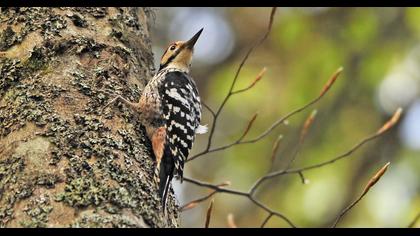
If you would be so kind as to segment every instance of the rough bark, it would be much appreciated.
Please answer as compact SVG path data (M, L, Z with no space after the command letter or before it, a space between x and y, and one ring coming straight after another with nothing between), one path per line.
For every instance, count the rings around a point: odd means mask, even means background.
M172 193L169 198L167 217L162 213L157 185L153 180L154 159L149 141L145 135L144 127L138 122L133 112L120 103L101 111L111 97L109 93L120 94L133 101L138 101L142 89L152 75L154 69L149 30L153 13L149 8L1 8L0 19L0 70L0 227L175 227L179 224L177 207Z

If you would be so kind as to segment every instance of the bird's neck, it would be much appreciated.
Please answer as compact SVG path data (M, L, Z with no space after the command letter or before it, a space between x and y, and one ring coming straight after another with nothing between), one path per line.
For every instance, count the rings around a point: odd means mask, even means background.
M186 63L175 62L171 62L171 63L167 65L164 69L173 69L184 72L188 74L190 72L190 68L189 65L185 64Z

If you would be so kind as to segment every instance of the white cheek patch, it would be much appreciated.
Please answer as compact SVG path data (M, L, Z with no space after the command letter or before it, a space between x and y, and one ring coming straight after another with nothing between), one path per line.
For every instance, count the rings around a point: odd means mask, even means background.
M208 132L208 130L207 123L206 125L202 126L204 125L199 125L195 131L196 134L204 134Z

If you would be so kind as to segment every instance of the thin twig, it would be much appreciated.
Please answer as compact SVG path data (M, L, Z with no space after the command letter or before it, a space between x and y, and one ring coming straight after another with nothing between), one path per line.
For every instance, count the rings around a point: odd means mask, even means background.
M191 208L197 204L208 199L217 193L225 193L245 197L262 209L268 213L268 215L260 226L263 228L274 215L282 219L292 227L297 227L287 217L280 213L271 209L255 198L254 194L259 186L266 180L279 176L289 174L298 174L304 184L306 181L303 172L308 170L322 167L333 163L349 156L366 143L380 136L396 124L400 117L402 110L398 109L394 116L375 133L363 139L346 152L331 159L320 163L299 168L291 169L290 168L298 153L301 146L312 123L316 113L312 113L305 122L301 131L299 142L293 155L290 162L284 170L270 172L256 181L247 192L235 190L185 177L184 180L198 186L204 187L215 190L206 196L186 204L185 208L189 206ZM339 68L326 83L318 96L304 105L290 112L284 116L278 119L259 135L253 139L243 140L246 136L254 123L257 115L255 114L248 123L243 133L235 142L214 148L212 144L214 134L220 114L228 101L233 95L244 92L254 87L257 82L260 81L266 70L265 68L261 71L250 85L242 89L234 90L237 81L240 73L243 67L253 50L266 40L271 30L276 8L272 8L268 28L261 40L256 43L250 48L241 62L236 72L228 92L222 101L217 110L214 110L205 104L203 104L210 112L212 116L212 123L206 147L203 151L189 158L186 162L190 161L209 153L224 150L232 147L236 145L254 143L268 136L275 128L284 123L291 117L303 111L323 98L333 85L343 69ZM360 197L340 214L333 227L338 223L342 216L358 203L369 190L379 179L386 170L388 163L371 179ZM271 160L273 165L274 159L278 149L279 137L273 145ZM213 205L213 200L208 210L205 227L209 226L210 217ZM229 219L228 215L228 224L232 224Z
M320 94L314 99L302 106L290 112L276 121L268 128L264 131L258 136L256 138L244 141L240 139L238 139L233 143L215 148L210 148L209 146L203 151L189 158L186 163L206 154L223 150L227 149L236 145L246 144L253 143L259 141L267 136L278 126L283 123L289 118L297 114L316 103L327 93L342 71L342 67L340 67L332 76L327 82ZM214 120L218 118L217 112ZM214 121L213 126L214 128Z
M185 211L191 209L195 207L200 203L205 201L210 198L217 193L216 189L209 194L205 196L192 201L185 204L181 207L180 206L180 211ZM227 181L223 183L216 186L223 187L230 185L230 182Z
M248 58L254 49L265 41L271 31L272 26L276 9L276 7L273 7L270 16L270 18L267 31L266 32L262 38L250 48L241 62L236 72L234 77L230 88L228 93L215 113L214 117L210 131L207 146L205 150L207 150L208 151L211 147L213 135L217 124L218 118L225 105L229 99L233 94L233 90L238 78L241 71Z
M237 228L237 224L235 223L234 216L231 212L229 215L228 213L227 220L227 221L229 228Z
M416 223L420 218L420 211L417 215L408 226L408 228L413 228L416 224Z
M298 174L311 169L319 168L323 166L331 164L341 159L349 156L355 151L368 142L381 135L375 135L367 137L354 146L349 150L342 154L327 161L317 164L311 165L306 167L291 169L286 169L272 172L264 176L257 180L253 187L251 188L254 192L258 187L260 185L265 181L269 179L288 174L292 174L294 173Z
M242 135L239 139L240 141L243 140L248 133L257 117L258 113L255 113L248 123L248 124L245 130Z
M272 170L274 166L275 158L276 157L280 142L283 138L283 135L279 135L273 144L271 155L271 163L269 171L273 171Z
M265 219L261 225L260 228L264 228L265 226L271 218L271 217L274 215L270 213Z
M195 207L200 203L205 201L210 198L217 193L216 189L209 194L203 197L192 201L183 205L180 209L180 211L185 211L191 209Z
M205 224L205 228L208 228L210 223L210 220L212 212L214 200L213 199L210 203L209 207L207 211Z
M286 167L286 169L289 169L295 160L303 144L309 129L313 122L317 113L317 110L313 110L312 112L305 121L301 131L298 143L295 148L295 150L291 158Z
M203 102L202 103L202 104L212 115L214 119L215 113L208 105Z
M257 82L261 80L266 71L266 68L264 67L254 80L250 85L245 88L238 90L232 92L232 95L244 92L254 87Z
M266 136L274 129L279 125L289 118L298 113L304 110L319 101L327 92L332 85L332 84L338 77L342 71L342 67L340 67L333 75L327 83L329 85L325 87L324 88L320 95L305 105L289 113L275 122L265 131L256 138L247 141L241 142L244 143L252 143L258 141Z
M302 184L308 184L309 183L309 179L308 181L304 176L302 172L298 172L299 176L301 179Z
M259 186L266 180L279 176L289 174L299 174L301 177L303 182L305 182L305 178L303 176L303 172L308 170L322 167L333 163L339 160L349 156L358 149L366 143L382 135L387 131L393 127L398 121L402 112L400 107L394 114L392 118L374 134L363 139L349 150L348 151L329 160L321 163L305 167L299 168L282 170L269 173L256 181L249 190L250 191L246 192L221 187L217 185L202 182L197 180L184 177L184 180L198 186L209 188L221 193L226 193L234 195L242 196L247 198L259 207L264 210L270 214L277 216L287 222L290 226L295 227L295 226L287 217L280 213L271 209L260 202L253 196ZM386 170L388 163L373 177L371 179L365 189L362 195L366 194L369 189L375 184ZM386 127L385 129L382 127Z
M229 189L212 184L203 182L187 177L184 176L183 179L185 181L196 185L202 187L210 188L211 189L216 190L220 193L226 193L230 194L243 196L248 197L248 193L235 190Z
M361 195L352 203L343 210L336 219L332 226L330 227L334 228L336 227L338 223L346 213L350 210L367 194L371 187L373 187L377 182L383 175L386 171L390 163L391 162L388 162L370 179L368 183L365 187Z
M395 125L398 121L402 112L402 108L398 108L390 120L376 132L374 134L367 137L363 139L349 150L340 155L337 156L331 159L317 164L311 165L304 167L292 169L286 169L272 172L264 176L257 180L252 189L255 191L256 188L265 181L272 178L287 174L294 174L292 173L298 174L308 170L319 168L333 163L344 158L348 157L362 146L367 143L379 137ZM386 126L386 129L382 128Z
M260 208L271 214L272 214L282 219L288 223L291 227L296 227L286 216L279 212L273 210L268 207L256 199L248 192L244 192L236 190L224 188L225 187L220 187L217 185L212 184L203 182L193 179L184 176L183 180L190 183L194 184L198 186L209 188L215 190L220 193L226 193L234 195L242 196L247 198L256 205Z

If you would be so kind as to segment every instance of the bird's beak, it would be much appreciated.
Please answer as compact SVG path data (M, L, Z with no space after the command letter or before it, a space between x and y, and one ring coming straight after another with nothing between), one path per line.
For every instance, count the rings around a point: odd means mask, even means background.
M199 30L191 39L187 41L185 45L186 45L187 48L192 49L194 48L194 46L203 30L203 28Z

